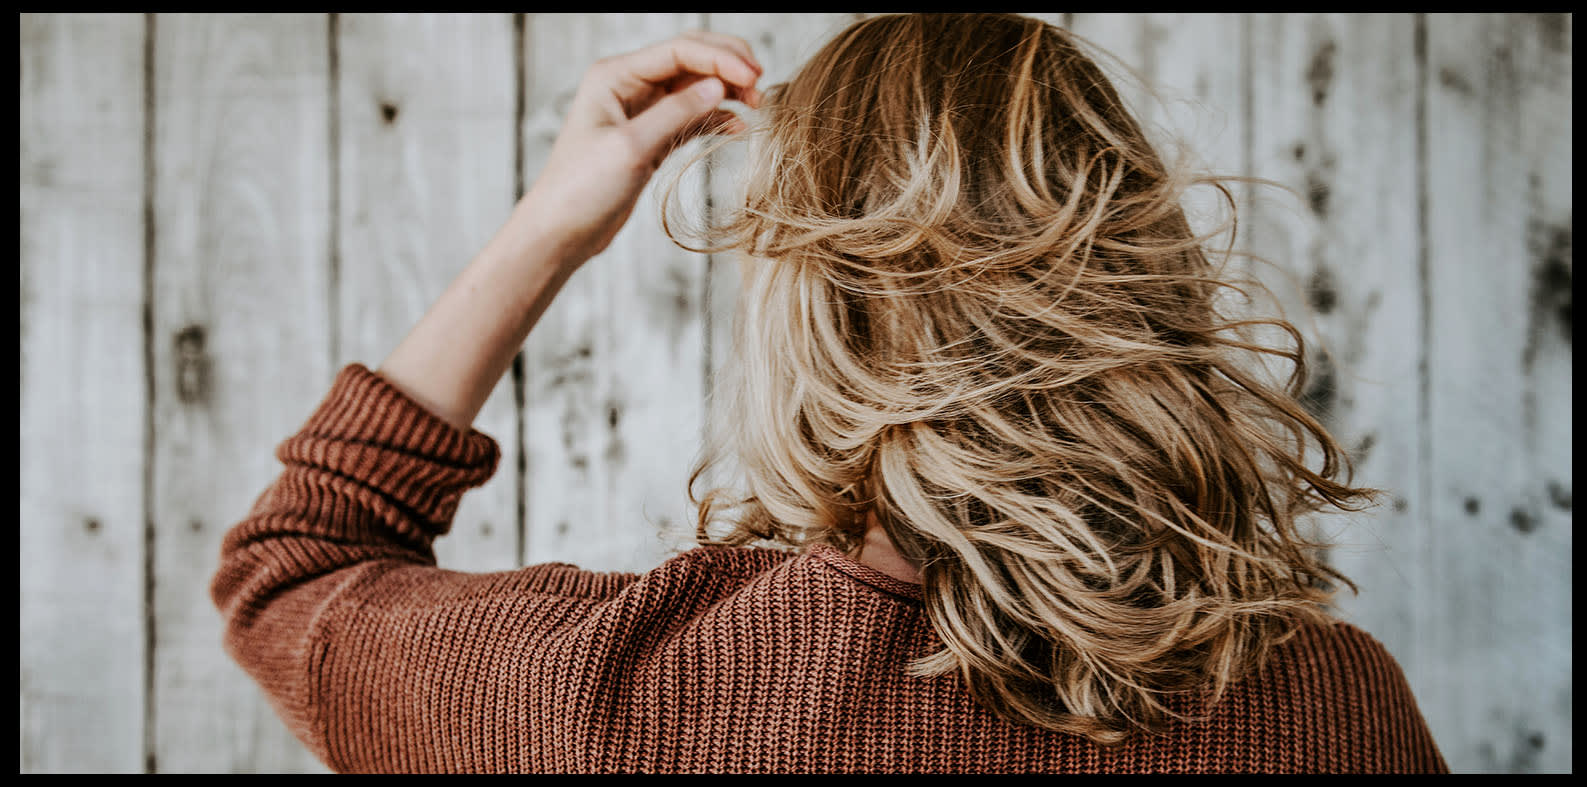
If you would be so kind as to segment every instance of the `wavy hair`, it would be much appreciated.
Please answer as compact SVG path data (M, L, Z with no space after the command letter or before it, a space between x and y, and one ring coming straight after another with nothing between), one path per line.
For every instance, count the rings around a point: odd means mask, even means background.
M1306 622L1325 622L1335 579L1356 586L1324 562L1297 529L1298 517L1329 507L1359 511L1378 491L1351 486L1349 457L1297 400L1306 380L1304 341L1290 322L1228 316L1221 294L1249 292L1224 274L1230 255L1190 229L1180 202L1194 184L1218 188L1233 218L1234 198L1223 181L1165 165L1098 66L1062 28L1012 14L883 15L854 23L826 44L788 82L770 86L751 143L742 201L703 228L703 246L683 244L662 214L668 237L693 252L736 252L743 270L731 359L713 393L712 427L688 484L700 544L858 548L870 514L922 576L924 611L944 647L909 664L913 676L958 674L977 702L1006 719L1116 744L1136 728L1161 731L1175 695L1209 690L1212 703ZM701 476L728 456L739 461L743 488L694 489ZM1278 328L1290 341L1273 347L1254 339L1258 326ZM1251 359L1288 362L1284 381L1261 373Z

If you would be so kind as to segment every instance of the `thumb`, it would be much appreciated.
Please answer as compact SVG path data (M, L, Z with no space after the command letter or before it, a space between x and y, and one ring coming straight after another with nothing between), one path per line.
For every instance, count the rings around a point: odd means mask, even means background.
M630 121L631 131L646 155L655 160L663 159L683 131L698 120L709 115L725 97L725 87L720 79L707 78L695 83L686 89L675 92L658 101Z

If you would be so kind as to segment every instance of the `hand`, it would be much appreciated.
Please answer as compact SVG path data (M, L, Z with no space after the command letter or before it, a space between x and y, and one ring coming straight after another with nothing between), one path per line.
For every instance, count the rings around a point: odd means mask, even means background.
M763 71L745 40L724 34L693 31L638 51L597 61L585 74L543 170L515 212L538 229L537 237L553 242L574 269L606 248L626 221L650 177L673 150L696 135L718 131L737 133L745 127L732 113L716 108L724 98L733 98L758 108L761 96L753 86Z

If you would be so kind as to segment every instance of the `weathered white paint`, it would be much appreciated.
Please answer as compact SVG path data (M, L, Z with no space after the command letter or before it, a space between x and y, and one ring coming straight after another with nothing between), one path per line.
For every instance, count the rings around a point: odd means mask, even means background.
M301 426L330 385L328 275L330 214L328 20L324 15L161 15L155 23L155 226L153 332L155 399L154 498L155 768L165 771L325 771L273 713L259 688L221 650L221 620L208 594L224 531L243 517L281 469L273 448Z
M20 195L21 211L20 302L20 635L21 771L136 772L142 770L144 701L143 570L146 392L142 332L144 237L143 233L144 19L134 15L23 15L21 19Z
M515 100L513 21L511 15L359 15L338 17L338 164L339 348L336 366L357 361L374 370L506 219L514 201ZM488 483L464 496L449 536L435 542L438 565L465 571L509 570L517 566L517 429L512 376L503 376L474 423L474 428L494 438L502 452L496 473Z
M1434 726L1461 767L1484 771L1568 771L1571 767L1571 458L1570 435L1571 98L1569 17L1546 15L1438 16L1427 19L1426 182L1429 298L1427 479L1430 523L1419 553L1433 570L1429 591L1418 606L1428 658L1417 666Z
M694 27L736 33L753 43L771 82L783 80L854 14L528 15L519 41L512 16L342 17L307 16L154 16L150 43L141 17L22 16L22 771L129 770L198 771L321 771L220 648L219 620L207 596L221 536L280 470L271 450L308 416L342 362L377 364L507 213L515 177L532 184L587 64ZM1399 658L1448 761L1458 771L1570 770L1570 18L1557 16L1411 17L1042 14L1111 49L1160 89L1161 105L1121 85L1149 120L1182 137L1213 170L1271 177L1301 195L1267 194L1242 210L1242 242L1274 263L1257 269L1313 344L1326 343L1338 368L1327 423L1359 460L1357 480L1389 490L1383 507L1353 522L1321 522L1340 541L1330 558L1363 587L1340 607ZM575 276L525 345L525 411L517 414L505 380L476 424L503 445L503 462L493 482L465 499L455 531L437 546L442 566L475 571L510 567L521 525L529 563L563 559L594 569L648 569L666 552L656 525L692 523L682 486L700 436L709 376L726 361L737 264L679 251L659 232L652 193L611 248ZM153 177L152 403L144 394L142 182ZM144 499L153 509L154 614L141 618ZM725 210L736 160L731 149L713 163L711 196ZM519 416L526 446L525 521L518 521L515 460ZM153 693L145 697L141 647L153 625ZM143 163L145 99L155 111L152 171ZM703 167L682 195L702 211ZM145 43L154 56L154 95L142 86ZM153 456L144 456L144 423L153 418ZM1327 185L1325 204L1307 197L1312 184Z

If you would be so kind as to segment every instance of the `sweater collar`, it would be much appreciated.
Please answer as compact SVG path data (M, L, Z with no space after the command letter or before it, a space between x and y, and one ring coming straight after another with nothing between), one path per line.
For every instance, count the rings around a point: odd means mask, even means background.
M835 547L828 544L818 543L810 546L806 552L811 558L825 563L833 568L859 582L892 595L918 602L923 599L923 587L919 584L907 582L890 576L878 570L854 560Z

